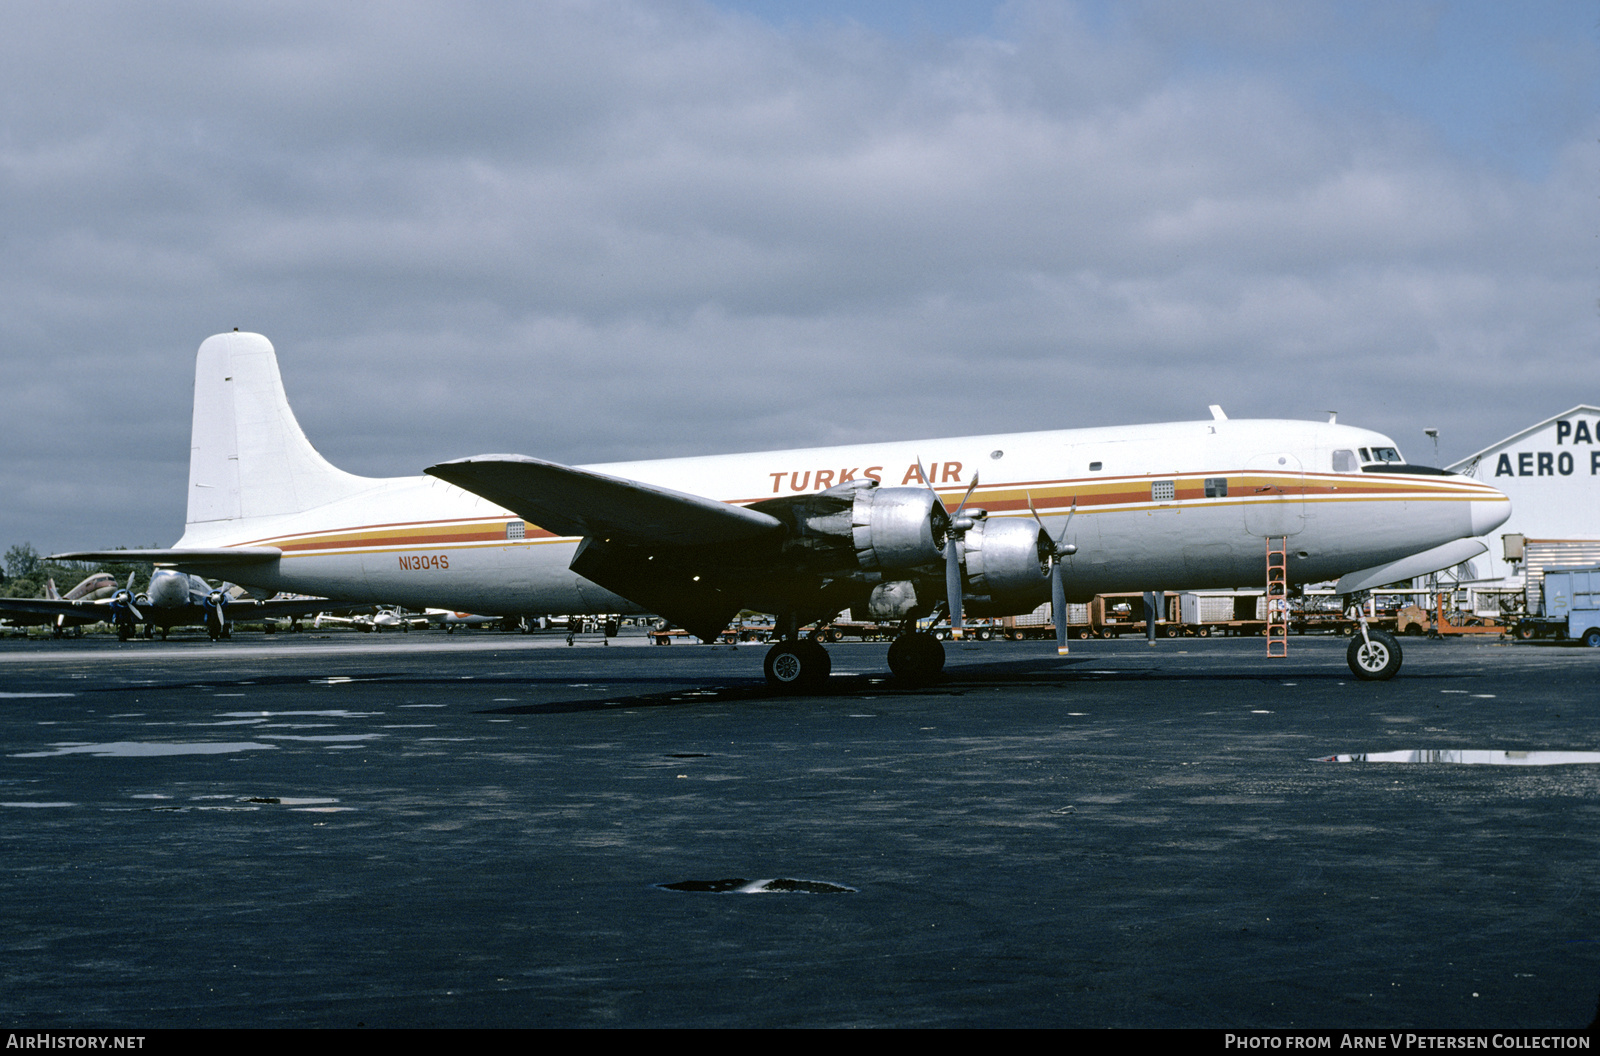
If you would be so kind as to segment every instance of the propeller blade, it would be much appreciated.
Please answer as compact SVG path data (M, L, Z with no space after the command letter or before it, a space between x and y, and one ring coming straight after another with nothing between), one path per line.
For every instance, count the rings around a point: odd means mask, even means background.
M1067 529L1076 510L1078 499L1074 496L1072 506L1064 522L1059 536L1051 540L1051 559L1050 570L1052 623L1055 628L1059 655L1068 655L1068 612L1061 558L1076 553L1076 546L1064 546ZM1039 528L1050 538L1029 492L1027 496L1028 506Z
M952 517L953 519L960 516L971 497L979 482L979 474L975 472L966 492Z
M961 568L961 536L956 532L952 531L947 541L946 556L946 587L952 640L961 640L963 631L962 614L963 588Z
M945 550L947 604L950 622L952 640L960 640L963 635L963 586L961 568L961 541L965 529L957 526L957 521L979 482L979 475L975 472L967 490L951 519ZM918 472L926 488L937 497L937 491L919 456L917 462Z
M1055 628L1058 650L1058 655L1068 655L1068 609L1064 587L1064 580L1060 560L1052 560L1050 574L1052 614L1052 621Z

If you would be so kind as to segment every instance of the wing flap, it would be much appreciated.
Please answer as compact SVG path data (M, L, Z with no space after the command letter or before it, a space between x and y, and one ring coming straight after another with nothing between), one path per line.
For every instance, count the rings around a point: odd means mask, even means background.
M519 455L481 455L428 467L424 472L498 504L530 522L558 534L673 546L700 546L749 541L782 533L783 523L768 514L653 485Z

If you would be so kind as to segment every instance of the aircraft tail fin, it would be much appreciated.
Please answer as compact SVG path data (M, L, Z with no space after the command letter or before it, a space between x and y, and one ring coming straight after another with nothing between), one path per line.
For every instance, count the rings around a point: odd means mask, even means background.
M366 490L376 481L342 471L325 460L309 443L288 404L272 343L259 334L234 332L211 336L200 346L196 367L187 524L261 518L304 511Z

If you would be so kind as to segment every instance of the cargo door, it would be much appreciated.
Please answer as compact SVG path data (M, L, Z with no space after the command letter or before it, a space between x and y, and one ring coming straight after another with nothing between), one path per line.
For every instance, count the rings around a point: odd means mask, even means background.
M1259 537L1292 536L1303 530L1305 525L1304 468L1298 457L1287 451L1254 456L1247 460L1245 473L1238 491L1243 504L1245 529L1248 535Z

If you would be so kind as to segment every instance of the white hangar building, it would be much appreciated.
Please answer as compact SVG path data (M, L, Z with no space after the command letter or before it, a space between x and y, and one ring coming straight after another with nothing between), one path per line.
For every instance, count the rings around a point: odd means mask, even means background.
M1509 496L1513 509L1510 519L1487 542L1491 549L1473 562L1478 589L1539 587L1544 568L1600 566L1600 407L1580 405L1518 433L1446 468L1494 485ZM1529 596L1530 607L1537 604L1536 596Z

